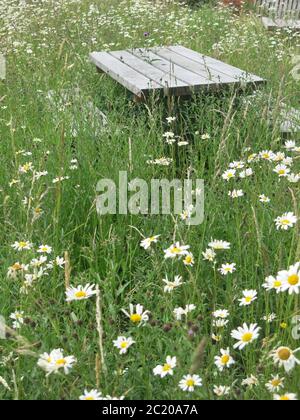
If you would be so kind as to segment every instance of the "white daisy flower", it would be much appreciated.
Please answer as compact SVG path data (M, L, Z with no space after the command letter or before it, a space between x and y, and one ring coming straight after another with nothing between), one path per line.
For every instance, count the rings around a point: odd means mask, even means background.
M283 292L282 291L283 282L277 278L272 277L274 276L270 276L265 279L265 284L264 282L263 286L267 291L276 290L277 293Z
M290 171L290 169L285 165L277 165L273 171L279 175L279 177L287 177L289 175Z
M241 161L235 161L229 164L230 169L243 169L245 165L245 162Z
M24 311L17 311L11 314L10 315L10 320L11 318L14 322L13 323L13 329L17 329L21 327L24 323Z
M287 180L291 183L298 183L300 180L300 174L296 174L292 173L289 176L288 174Z
M272 377L265 385L265 386L269 392L273 393L274 392L279 392L284 386L284 384L285 378L280 378L280 376L278 375L272 375Z
M66 301L68 302L85 300L88 299L93 296L96 295L96 291L94 289L95 285L94 284L90 285L88 282L88 284L84 286L80 285L76 287L70 286L72 287L67 288L66 292Z
M271 151L265 150L263 151L259 154L259 155L261 159L269 161L273 161L275 157L275 154Z
M232 190L234 191L229 191L228 196L234 199L235 198L239 198L244 196L244 194L243 190Z
M287 140L289 141L286 141L284 146L287 150L292 151L296 148L296 142L291 140Z
M220 397L224 396L229 395L231 390L230 387L224 386L214 386L214 387L213 391L216 396Z
M129 307L130 308L129 313L126 310L122 309L122 311L130 320L133 324L142 325L149 321L149 311L144 311L143 305L137 304L136 307L132 304L130 304Z
M153 243L157 243L160 236L161 235L155 235L157 236L152 236L148 238L146 238L142 240L140 246L146 250L150 248Z
M255 387L253 386L257 386L259 385L259 381L258 378L257 378L253 375L251 375L251 376L242 381L242 386L247 386L251 388Z
M228 242L220 240L213 240L207 245L211 248L215 250L229 250L231 246L232 245Z
M173 313L174 313L176 320L180 321L181 320L183 316L187 316L188 314L196 309L196 306L193 304L187 304L185 308L179 307L174 309Z
M293 227L297 222L298 219L297 218L294 214L293 212L288 212L279 217L274 220L277 228L277 230L288 230L288 229Z
M183 391L194 392L196 387L202 387L202 380L199 375L192 375L188 374L190 375L185 375L181 381L180 380L179 386Z
M281 288L282 292L288 291L290 295L294 293L299 295L300 281L300 262L299 262L294 265L293 265L286 271L280 271L278 274L278 280L282 282L282 286Z
M244 290L243 293L243 297L244 298L240 299L239 298L240 306L248 306L252 304L256 299L257 301L257 291L255 290Z
M282 395L275 394L274 396L274 400L280 401L278 400L285 401L298 401L297 396L296 394L292 393L286 393Z
M47 372L47 376L53 373L58 373L59 369L63 369L65 374L68 374L70 370L76 362L76 358L74 356L70 356L64 357L62 349L54 349L50 354L46 353L42 354L39 359L37 364L41 368Z
M177 257L180 257L185 256L189 254L188 249L189 251L190 246L181 245L178 241L177 243L173 244L171 247L164 251L165 255L165 259L173 259Z
M90 401L88 400L95 401L102 400L102 396L101 392L99 392L95 389L93 389L90 391L85 390L83 396L82 394L79 398L79 400L83 400Z
M166 293L170 293L183 284L184 284L182 281L182 277L180 276L175 276L174 281L169 281L167 276L165 280L164 278L163 281L166 285L164 288L164 292Z
M30 250L32 248L32 244L28 241L21 241L19 242L15 242L12 246L12 248L18 251Z
M263 203L270 203L271 199L270 201L270 198L263 194L262 193L259 197L259 201Z
M234 263L225 263L227 264L223 264L220 269L217 270L224 276L234 273L236 270L236 264Z
M220 372L224 372L222 371L226 368L229 368L236 363L230 354L230 350L228 347L226 350L222 349L220 350L221 352L221 356L216 356L215 359L215 364Z
M240 326L237 330L233 330L231 334L231 337L239 341L234 345L234 349L238 348L240 350L244 349L245 347L254 341L258 339L259 335L259 332L261 328L256 325L258 324L250 324L250 328L245 322L241 328Z
M154 375L163 378L168 375L170 375L172 376L174 372L174 368L176 367L177 363L177 358L175 357L168 356L164 365L160 365L156 366L153 370Z
M223 180L229 181L230 180L234 178L235 178L236 174L236 170L235 169L231 169L226 171L225 171L222 176Z
M287 347L278 347L280 348L274 350L270 353L270 357L273 359L274 363L279 365L279 367L284 367L285 370L288 374L296 365L300 365L300 360L295 357L295 353L299 351L300 351L300 347L294 351Z
M193 254L192 253L188 253L183 260L184 265L187 266L192 266L190 267L194 266L195 261L194 258Z
M253 172L252 168L247 168L247 169L241 172L240 171L239 177L242 179L244 179L253 175L254 172Z
M39 247L37 251L38 253L42 253L51 254L52 252L52 247L51 247L47 245L43 245L39 246Z
M119 349L120 350L120 354L126 354L128 350L135 342L131 337L126 338L125 336L119 336L113 343L115 347Z
M202 253L203 257L203 259L211 262L215 262L214 261L216 257L216 252L212 249L208 248L205 252Z
M213 313L213 317L215 318L226 319L228 318L230 314L228 310L218 310L214 312Z

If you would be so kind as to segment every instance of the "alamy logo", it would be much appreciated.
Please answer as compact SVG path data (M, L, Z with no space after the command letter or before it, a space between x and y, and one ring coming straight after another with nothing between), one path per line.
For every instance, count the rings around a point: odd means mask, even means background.
M292 77L297 81L300 81L300 55L297 55L292 58L292 64L294 64L294 66L291 72Z
M189 225L196 226L201 224L204 219L204 181L199 179L194 181L190 179L181 180L177 179L170 181L166 179L152 179L149 184L145 180L138 178L128 181L128 173L122 170L119 174L119 182L118 187L112 179L103 179L98 182L96 189L97 193L96 206L98 214L102 216L109 214L114 215L116 214L125 215L131 214L136 215L140 214L145 215L180 215L183 220Z
M292 330L292 335L293 339L298 340L300 339L300 316L296 316L292 318L292 323L294 326Z
M4 317L0 316L0 339L5 339L6 337L6 325Z
M5 80L6 76L6 61L5 56L0 53L0 80Z

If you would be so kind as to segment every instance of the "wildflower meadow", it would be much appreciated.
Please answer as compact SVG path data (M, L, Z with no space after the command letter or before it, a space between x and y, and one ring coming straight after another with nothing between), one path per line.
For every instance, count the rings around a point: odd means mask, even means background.
M280 118L282 105L299 109L300 75L300 35L288 29L266 32L251 1L238 11L214 1L82 0L0 0L0 385L0 400L240 400L297 400L300 396L300 315L299 302L300 280L300 132L282 136ZM182 45L262 77L267 82L254 91L194 94L189 98L166 99L154 95L137 104L131 94L105 74L98 73L88 59L91 52L155 47L162 45ZM122 196L116 196L117 212L99 213L99 181L109 179L119 188L119 173L127 172L126 190L138 178L150 185L152 180L189 180L193 181L192 201L202 194L204 213L201 223L190 223L195 210L193 201L180 212L139 212L142 203L136 203L135 211L121 212ZM200 178L201 188L195 185Z

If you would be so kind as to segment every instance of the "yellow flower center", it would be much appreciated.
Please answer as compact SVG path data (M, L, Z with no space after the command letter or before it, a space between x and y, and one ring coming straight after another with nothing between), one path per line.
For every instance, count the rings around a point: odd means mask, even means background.
M252 299L253 298L249 296L245 298L245 300L247 303L251 303Z
M78 298L83 298L87 297L87 295L85 291L79 291L75 293L75 297Z
M66 360L64 359L59 359L56 361L56 365L59 366L64 366L66 364Z
M84 399L88 401L94 400L95 399L91 396L88 396Z
M169 364L165 364L163 367L163 371L165 372L169 372L171 370L171 366Z
M187 264L191 264L193 260L191 256L187 256L185 259L185 261Z
M284 219L281 221L282 225L289 225L290 224L290 220L286 219Z
M283 175L287 172L283 169L282 169L281 170L280 169L278 173L280 174L278 175Z
M278 351L278 356L280 360L285 361L289 360L292 354L290 349L286 348L283 348Z
M19 242L19 247L22 248L26 247L27 245L27 243L22 241L23 242Z
M194 387L195 385L195 381L193 379L189 379L186 381L186 385L189 387Z
M282 286L282 282L278 280L277 279L274 283L274 287L277 288L281 287Z
M15 271L18 271L22 269L22 267L19 263L15 263L11 268Z
M171 251L171 253L176 254L177 254L181 251L180 248L176 247L173 247Z
M249 332L250 333L245 333L242 338L242 340L244 343L248 343L252 340L253 336L253 334Z
M133 323L137 323L141 322L142 318L142 316L138 314L132 314L130 318Z
M125 341L121 343L120 346L122 349L126 349L128 347L128 343L129 342Z
M275 379L271 381L271 385L275 388L280 386L281 384L281 380L277 379Z
M284 401L288 401L289 399L290 398L286 395L284 395L280 397L280 400Z
M228 355L223 355L221 359L221 363L225 365L227 365L230 359L230 356Z
M288 283L292 286L296 286L299 282L299 276L296 274L289 276L288 279Z

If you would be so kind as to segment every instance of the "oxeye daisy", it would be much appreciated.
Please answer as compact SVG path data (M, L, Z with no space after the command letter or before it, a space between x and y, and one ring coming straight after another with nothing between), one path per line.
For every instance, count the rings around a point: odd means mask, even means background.
M95 389L94 389L90 391L85 390L84 393L84 394L79 397L79 400L91 401L95 400L94 401L102 400L102 396L101 392L99 392Z
M229 250L231 246L231 244L230 243L222 240L213 240L207 245L211 248L215 250Z
M288 229L293 227L297 222L298 219L297 218L294 214L293 212L288 212L278 217L274 220L277 228L277 230L288 230Z
M232 198L239 198L244 196L244 194L243 190L232 190L234 191L229 191L228 196Z
M18 251L30 250L32 248L32 244L28 241L21 241L19 242L15 242L12 246L12 248Z
M257 291L255 290L246 290L244 291L243 292L243 298L239 299L240 305L241 306L248 306L252 304L257 298Z
M227 319L229 316L229 311L227 310L218 310L214 312L213 311L213 316L214 318Z
M177 360L176 357L174 357L168 356L164 365L160 365L156 366L153 370L154 375L163 378L168 375L170 375L172 376L174 372L174 368L175 368L177 364Z
M37 252L40 253L42 253L51 254L52 250L52 247L51 247L47 245L42 245L38 248Z
M126 354L130 346L131 347L134 343L135 345L135 341L130 337L127 338L123 336L119 336L118 339L113 342L114 346L120 350L120 354Z
M164 292L166 293L170 293L183 284L181 276L175 276L175 277L174 281L169 281L167 276L163 281L166 285L164 288Z
M222 176L223 180L229 181L234 178L235 178L236 174L236 170L234 169L230 169L226 171L225 171Z
M285 165L277 165L274 170L274 172L278 174L280 178L281 177L287 177L289 175L290 171L290 169Z
M259 338L259 332L261 328L256 325L258 324L251 324L249 328L245 322L241 328L240 326L237 330L233 330L231 334L231 337L239 341L234 345L234 349L238 348L240 350L244 349L247 345L251 344L254 341Z
M214 387L213 391L216 396L220 397L224 396L229 395L231 390L230 387L224 386L214 386Z
M261 159L269 161L273 161L274 157L275 159L275 154L271 151L265 150L261 152L259 156L260 156Z
M66 292L66 301L68 302L85 300L88 299L96 294L96 292L94 289L95 285L92 285L88 284L84 286L80 285L76 287L70 286L72 287L67 288Z
M273 398L278 401L297 401L297 395L293 393L286 393L282 395L275 394Z
M300 262L299 262L294 265L290 267L287 271L280 271L278 274L278 279L282 282L282 286L281 289L284 293L284 291L288 291L290 295L294 293L299 295L300 281Z
M245 162L241 161L235 161L229 164L230 169L243 169L245 165Z
M234 273L236 270L236 264L234 263L225 263L227 264L223 264L220 269L217 270L224 276Z
M142 240L140 246L146 250L150 248L153 243L157 243L160 236L161 235L155 235L157 236L152 236L148 238Z
M295 357L295 353L299 351L300 351L300 347L294 351L287 347L282 346L274 350L270 353L270 357L273 359L274 363L279 365L279 367L284 367L285 370L288 374L296 365L300 365L300 360Z
M254 388L252 387L257 386L259 385L259 381L258 378L251 374L251 376L247 378L242 381L242 386L248 386L250 388Z
M165 255L165 259L173 259L177 257L180 257L188 255L189 253L188 251L190 247L189 246L181 245L178 241L177 243L171 246L171 247L164 251Z
M190 375L185 375L181 381L180 380L179 386L183 391L194 392L196 387L202 387L202 380L199 375L192 375L188 374Z
M252 168L247 168L247 169L241 172L240 171L239 178L244 179L253 175L253 171Z
M223 328L227 326L229 322L229 320L225 319L216 319L214 320L213 321L213 326L217 328Z
M267 291L276 290L277 293L279 293L283 290L282 289L283 282L277 278L272 277L274 276L270 276L265 279L265 284L264 282L263 286Z
M51 246L47 245L41 245L37 251L40 254L51 254L52 250Z
M188 253L183 260L184 265L187 266L192 266L190 267L194 266L195 261L194 258L193 254L189 253Z
M211 262L215 262L214 261L216 257L216 252L212 249L208 248L205 252L202 253L203 257L203 259Z
M196 306L193 304L187 304L185 308L179 307L174 309L173 313L174 313L176 320L181 320L183 316L187 316L188 314L196 309Z
M215 359L215 364L221 373L226 368L231 368L229 367L236 363L235 362L233 358L231 357L229 348L225 349L227 350L221 349L220 352L221 352L221 356L216 356Z
M17 311L11 314L10 315L10 320L11 318L14 322L13 323L13 328L16 329L20 328L24 323L24 311Z
M39 359L37 364L41 368L47 372L47 376L53 373L58 373L59 370L62 369L64 370L65 374L68 374L70 370L76 362L76 358L73 356L63 356L63 349L54 349L50 354L46 353L42 354Z
M296 174L292 173L293 174L290 174L287 178L290 183L298 183L300 180L300 174Z
M287 140L289 141L286 141L284 146L287 150L292 151L296 148L296 142L292 140Z
M270 201L270 198L263 194L262 193L259 197L259 201L266 204L266 203L270 203L271 199Z
M280 376L278 375L272 375L272 379L267 382L265 386L266 386L267 390L272 393L275 392L277 392L284 387L284 384L285 378L280 378Z
M130 304L129 309L130 307L129 314L126 310L122 309L122 311L130 320L133 324L138 325L142 325L146 323L149 319L149 311L144 311L143 305L137 304L136 307L132 304Z

